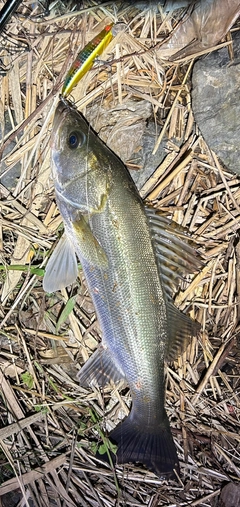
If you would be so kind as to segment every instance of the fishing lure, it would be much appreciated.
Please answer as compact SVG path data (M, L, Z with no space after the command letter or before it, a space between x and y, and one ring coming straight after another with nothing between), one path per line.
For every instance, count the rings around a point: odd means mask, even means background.
M76 59L68 72L62 89L61 95L64 99L69 95L73 88L78 82L92 66L96 58L100 55L110 42L113 37L112 29L113 23L108 25L96 36L79 52Z

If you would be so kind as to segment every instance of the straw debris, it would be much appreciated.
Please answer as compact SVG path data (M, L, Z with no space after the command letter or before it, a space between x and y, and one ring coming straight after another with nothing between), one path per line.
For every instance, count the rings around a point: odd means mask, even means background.
M128 2L97 2L88 0L76 12L60 9L41 16L41 3L23 1L1 35L0 114L1 143L0 224L0 272L1 286L0 331L1 342L0 359L1 422L0 435L0 505L21 505L82 507L113 506L217 506L223 482L240 481L239 345L240 250L239 243L240 199L239 178L222 167L201 136L195 123L190 104L191 71L196 55L180 60L161 59L160 43L171 31L183 14L183 8L169 14ZM166 140L163 159L152 169L140 191L143 198L188 229L204 259L203 266L197 274L184 281L175 296L176 304L201 324L201 333L175 363L166 365L167 384L166 406L180 461L181 475L178 481L167 483L141 467L107 465L101 459L100 450L110 446L106 435L129 410L130 398L125 385L109 386L103 391L83 389L76 381L76 373L100 342L100 330L81 270L75 286L54 294L44 294L41 281L47 259L61 232L61 218L56 206L50 171L50 138L53 115L65 75L80 48L112 21L119 21L119 30L101 58L72 92L72 99L105 139L111 138L113 151L127 143L138 124L139 134L129 151L119 154L136 173L142 170L141 145L147 121L155 125L154 154L162 150L162 139ZM113 139L121 141L116 147Z

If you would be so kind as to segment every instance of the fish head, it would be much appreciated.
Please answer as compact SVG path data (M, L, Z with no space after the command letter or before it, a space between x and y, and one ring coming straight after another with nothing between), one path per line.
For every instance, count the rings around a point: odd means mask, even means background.
M110 185L110 178L108 156L105 145L92 130L83 116L66 100L60 100L56 109L53 125L51 141L52 174L54 182L58 203L62 200L75 208L83 212L98 212L106 201Z

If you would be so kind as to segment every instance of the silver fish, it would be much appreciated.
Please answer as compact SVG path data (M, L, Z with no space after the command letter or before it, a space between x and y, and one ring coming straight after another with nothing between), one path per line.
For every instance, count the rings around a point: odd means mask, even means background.
M145 208L128 170L117 156L105 145L91 128L82 115L64 100L59 102L55 115L51 141L54 183L57 203L63 219L65 232L47 265L43 287L49 293L71 284L77 277L77 256L81 263L102 331L102 343L81 370L79 376L80 385L90 386L93 382L103 386L112 379L115 383L124 378L130 387L132 401L131 414L110 433L111 440L118 444L117 463L141 463L161 477L171 477L174 470L178 470L178 459L164 405L165 382L164 377L164 360L176 357L185 339L196 332L195 323L173 306L170 296L172 279L190 268L193 272L199 265L195 250L183 241L176 229L172 228L167 219L158 215L155 211Z

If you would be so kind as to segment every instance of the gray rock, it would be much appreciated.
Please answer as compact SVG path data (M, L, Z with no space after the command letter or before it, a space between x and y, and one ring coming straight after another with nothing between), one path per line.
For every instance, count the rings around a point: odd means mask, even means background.
M131 158L136 149L142 145L142 137L146 127L146 122L152 113L152 106L148 101L144 100L139 101L132 99L124 100L122 105L119 104L108 110L104 101L101 105L95 104L88 110L86 115L87 119L102 140L121 158L124 163Z
M193 86L192 93L192 106L195 119L207 144L216 154L225 167L236 173L240 174L240 97L239 93L240 85L240 33L233 33L234 37L233 47L234 51L234 62L230 61L227 47L213 52L197 61L194 66L193 70L192 81Z
M155 144L160 132L156 130L156 125L150 120L152 112L152 106L148 101L144 100L139 101L134 99L127 99L122 105L118 105L110 109L106 109L107 104L94 104L87 112L87 119L99 136L127 166L139 190L152 174L166 156L166 150L167 138L163 140L155 155L152 154ZM140 168L137 170L130 170L133 165Z
M145 130L143 134L142 139L140 150L132 157L132 161L139 165L141 168L138 170L131 170L130 166L128 166L130 170L131 175L134 180L137 187L140 190L146 182L149 179L166 156L167 150L167 140L166 136L161 143L155 155L152 154L155 144L160 132L156 132L156 127L154 122L150 121Z
M240 507L240 484L234 483L235 482L230 482L223 487L219 500L219 507Z
M142 10L146 9L150 9L154 12L158 12L159 8L159 6L161 6L165 12L171 12L178 9L189 6L190 4L193 0L159 0L161 1L153 0L149 0L148 2L144 1L135 1L131 2L135 7Z
M164 10L167 12L171 12L178 9L182 8L187 7L192 3L192 0L167 0L164 2Z

